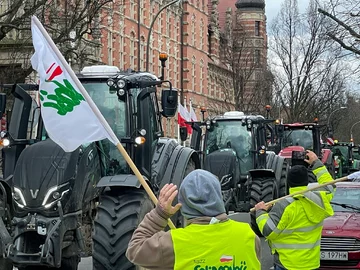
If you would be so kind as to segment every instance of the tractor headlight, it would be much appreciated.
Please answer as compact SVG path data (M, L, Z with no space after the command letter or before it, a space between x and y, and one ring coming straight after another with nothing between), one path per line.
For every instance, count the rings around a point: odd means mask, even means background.
M10 140L7 138L2 138L4 139L0 139L0 146L7 147L10 145Z
M26 206L26 202L24 197L20 189L15 187L14 186L13 197L13 198L18 207L23 208Z
M144 144L146 140L144 137L140 136L135 138L135 143L138 145Z
M110 78L110 79L107 80L107 84L109 87L113 87L115 85L115 81L114 80Z
M52 206L57 202L62 199L64 195L70 191L69 183L66 183L59 186L55 186L49 189L46 194L43 201L42 206L46 208L50 208Z
M126 82L123 80L121 79L117 81L117 86L121 89L125 87L126 86Z
M117 93L118 93L119 96L123 96L125 94L125 90L123 89L119 89Z

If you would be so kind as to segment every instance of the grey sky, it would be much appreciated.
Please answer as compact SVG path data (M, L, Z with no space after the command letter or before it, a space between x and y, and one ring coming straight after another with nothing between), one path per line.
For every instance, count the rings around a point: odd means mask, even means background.
M276 17L279 12L281 8L281 6L284 1L285 0L265 0L266 5L265 10L265 11L267 18L267 22L268 26L271 24L272 20ZM305 11L307 6L308 6L309 0L298 0L299 10L300 12L304 12Z

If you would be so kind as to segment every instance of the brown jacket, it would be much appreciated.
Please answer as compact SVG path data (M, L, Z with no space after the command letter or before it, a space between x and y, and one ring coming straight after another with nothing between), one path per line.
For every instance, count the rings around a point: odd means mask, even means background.
M169 231L165 232L164 229L167 225L167 220L170 216L166 213L158 206L148 213L135 231L129 243L126 255L129 260L136 265L149 269L154 269L169 270L174 268L175 257L172 239ZM193 219L188 224L194 223L208 225L212 217L202 217ZM261 254L261 244L260 240L256 235L255 242L256 254L260 262ZM227 214L222 214L216 217L216 218L224 222L228 220Z

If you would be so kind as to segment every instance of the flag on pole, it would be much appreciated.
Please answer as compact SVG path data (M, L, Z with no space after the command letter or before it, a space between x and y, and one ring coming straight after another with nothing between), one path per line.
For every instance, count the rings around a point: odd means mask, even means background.
M198 121L197 118L196 114L191 104L190 107L190 117L192 122L197 122Z
M334 146L334 142L333 138L329 137L327 137L326 141L327 139L327 144L332 146L333 144Z
M178 106L178 122L179 126L183 127L187 127L188 134L191 134L192 132L192 130L191 125L185 123L187 122L191 122L191 118L190 114L185 107L180 104L182 103L179 103Z
M100 140L107 138L116 145L120 142L86 91L81 83L44 28L39 20L33 15L31 23L32 36L35 52L31 59L32 67L38 72L40 79L39 88L41 107L41 112L46 131L51 139L67 152L73 151L82 144Z

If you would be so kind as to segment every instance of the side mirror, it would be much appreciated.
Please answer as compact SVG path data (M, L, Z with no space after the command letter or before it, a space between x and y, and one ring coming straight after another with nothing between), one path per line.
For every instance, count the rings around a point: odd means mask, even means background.
M5 112L6 108L6 94L4 93L0 93L0 120Z
M180 132L180 137L181 141L186 141L186 140L188 136L188 134L187 127L180 127L179 134Z
M202 130L198 124L194 123L193 126L193 132L191 138L190 148L195 149L193 150L199 151L200 149L201 138L202 134Z
M162 92L161 96L162 110L162 115L165 117L174 117L177 111L177 107L178 103L177 99L178 93L177 95L177 90L169 89L163 89Z

